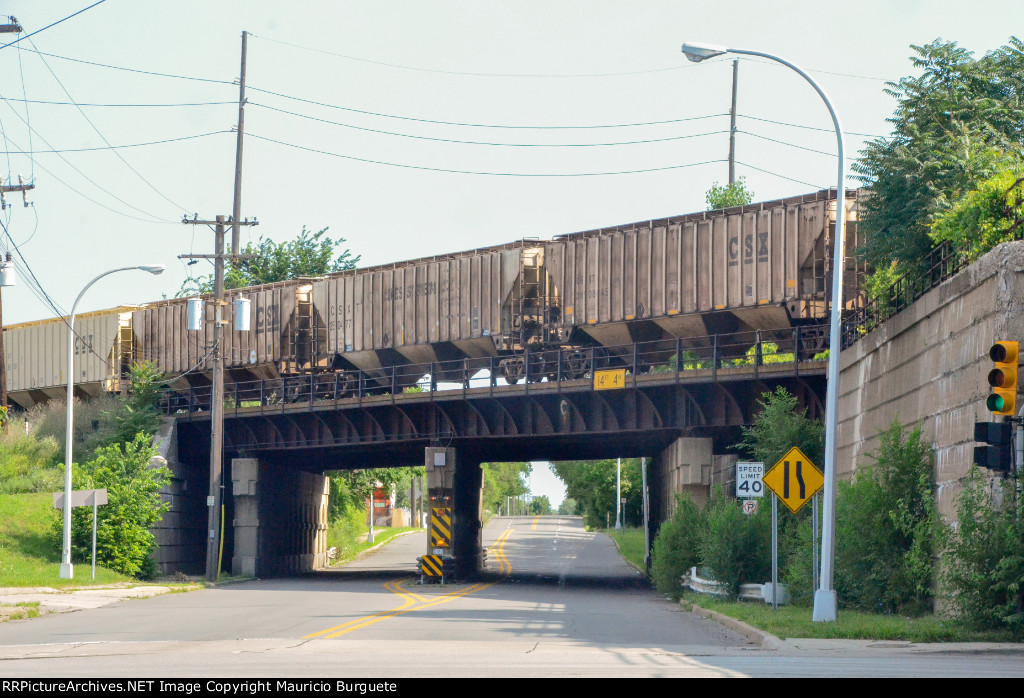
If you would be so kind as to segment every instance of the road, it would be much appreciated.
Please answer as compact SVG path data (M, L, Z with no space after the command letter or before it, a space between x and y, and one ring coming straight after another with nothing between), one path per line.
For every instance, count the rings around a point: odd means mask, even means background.
M586 532L578 517L494 518L484 531L488 556L485 576L475 584L416 585L415 558L424 551L423 535L406 536L342 568L301 578L261 580L114 604L100 608L0 624L0 676L241 677L300 677L311 679L338 677L819 676L1024 675L1024 653L916 653L905 648L851 647L764 649L713 621L691 613L657 595L619 555L609 537Z

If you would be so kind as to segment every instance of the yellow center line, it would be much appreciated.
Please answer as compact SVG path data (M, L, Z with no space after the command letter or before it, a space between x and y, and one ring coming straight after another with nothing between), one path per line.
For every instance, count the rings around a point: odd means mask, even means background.
M531 529L532 530L536 530L538 521L539 519L539 515L538 515L536 516L535 516L532 522Z
M389 611L380 612L314 633L307 635L302 639L309 639L319 637L326 639L334 638L379 622L384 619L439 605L485 589L494 584L476 584L464 589L450 592L440 597L430 600L404 589L400 586L405 580L384 583L384 588L402 597L404 601L401 605ZM499 537L495 553L499 560L500 569L506 574L511 573L511 567L503 553L503 545L514 530L510 528ZM423 602L417 605L413 598L419 599Z

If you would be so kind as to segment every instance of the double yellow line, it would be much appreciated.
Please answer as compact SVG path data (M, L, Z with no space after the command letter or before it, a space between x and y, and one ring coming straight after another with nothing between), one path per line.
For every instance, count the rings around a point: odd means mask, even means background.
M367 627L388 618L440 605L487 588L494 583L476 584L464 589L453 591L436 598L430 599L405 589L402 585L413 578L404 579L386 582L384 588L402 598L404 602L399 606L388 611L380 612L314 633L307 635L302 639L320 638L325 639L336 638L359 629ZM499 571L505 575L511 573L511 565L504 554L503 549L505 543L515 529L509 528L499 537L491 551L499 562Z

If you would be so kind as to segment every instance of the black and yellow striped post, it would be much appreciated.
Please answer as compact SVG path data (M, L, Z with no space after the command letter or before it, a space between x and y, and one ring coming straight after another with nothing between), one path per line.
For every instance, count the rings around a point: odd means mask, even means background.
M444 567L442 555L424 555L420 560L420 568L421 576L426 580L444 582Z
M431 507L431 513L429 531L430 546L436 554L437 549L442 549L450 550L452 546L452 528L451 519L452 511L450 507Z

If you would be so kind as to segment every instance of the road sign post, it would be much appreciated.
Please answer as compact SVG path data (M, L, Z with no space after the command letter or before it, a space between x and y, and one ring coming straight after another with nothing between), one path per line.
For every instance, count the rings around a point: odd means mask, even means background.
M92 579L95 579L97 535L98 506L108 504L107 489L97 489L93 490L71 491L71 508L90 505L93 507L92 535L92 556L91 565ZM65 492L53 492L54 507L58 509L64 509Z

